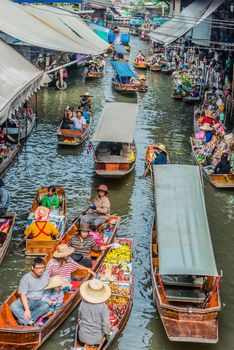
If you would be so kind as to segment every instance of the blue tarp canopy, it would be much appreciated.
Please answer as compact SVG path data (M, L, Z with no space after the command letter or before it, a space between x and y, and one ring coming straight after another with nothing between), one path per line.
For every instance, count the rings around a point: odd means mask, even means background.
M124 46L119 44L115 44L117 45L114 45L114 49L116 52L116 53L120 54L127 55L128 53Z
M129 63L124 62L112 61L112 65L118 76L122 78L123 77L137 77L137 76L132 70L128 64Z
M13 0L13 2L20 3L77 3L82 4L83 2L83 0L74 0L76 1L72 0L36 0L38 1L34 0Z
M108 34L108 41L111 45L115 40L115 34L111 29Z
M121 44L122 43L129 43L130 41L130 35L127 33L122 33L120 37Z

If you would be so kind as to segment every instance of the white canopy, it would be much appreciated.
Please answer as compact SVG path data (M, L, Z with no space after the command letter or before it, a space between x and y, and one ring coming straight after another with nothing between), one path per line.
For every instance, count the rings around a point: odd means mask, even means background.
M102 52L109 46L103 41L82 21L77 17L63 10L52 8L48 6L42 6L22 5L14 3L8 0L0 0L0 31L18 39L32 45L64 52L69 52L87 54L97 54Z
M36 68L22 56L16 51L2 41L0 39L0 84L1 88L0 93L0 123L3 123L8 117L12 113L27 99L30 97L33 92L40 88L41 83L43 75L43 73Z
M150 33L150 37L155 41L160 42L167 46L188 32L194 27L202 22L216 10L225 0L195 0L188 6L179 14L175 17L166 22L161 26L152 32Z
M106 103L91 141L98 142L111 142L132 143L133 141L134 132L136 119L138 112L138 105L134 103L128 103L117 102L113 103Z

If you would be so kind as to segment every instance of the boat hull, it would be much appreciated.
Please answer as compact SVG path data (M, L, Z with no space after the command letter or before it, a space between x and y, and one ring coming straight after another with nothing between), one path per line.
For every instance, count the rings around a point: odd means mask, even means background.
M112 85L113 89L122 94L135 95L138 90L137 86L132 84L126 85L128 84L123 85L123 84L116 83L112 81Z
M13 161L19 151L19 149L18 145L14 145L16 146L13 146L11 153L0 165L0 174L2 174L10 165Z
M16 214L12 212L7 212L3 217L7 219L11 219L12 220L10 229L9 230L6 234L7 236L4 242L0 248L0 265L1 265L5 256L11 240L13 228L16 216Z
M90 124L88 124L88 126L85 132L80 131L82 130L77 130L61 129L61 124L57 132L58 141L57 142L58 145L70 147L75 147L80 145L88 138L90 131Z

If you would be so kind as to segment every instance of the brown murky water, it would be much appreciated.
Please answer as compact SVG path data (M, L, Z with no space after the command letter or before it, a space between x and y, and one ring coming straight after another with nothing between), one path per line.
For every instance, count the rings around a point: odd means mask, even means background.
M131 348L139 350L210 350L232 350L234 346L234 287L233 270L234 232L233 225L234 191L218 191L205 181L205 194L209 221L218 268L223 270L221 293L223 308L219 315L220 339L218 345L180 344L169 342L164 331L156 308L152 301L152 291L149 256L150 230L153 217L153 193L150 179L138 179L143 172L145 151L148 144L158 141L166 144L173 163L193 164L189 140L192 130L192 108L170 98L171 88L171 78L160 74L147 72L149 87L147 94L137 96L140 109L136 126L135 138L138 153L135 171L127 178L120 181L108 181L113 214L122 215L122 220L118 235L134 238L134 259L135 283L134 306L128 323L123 333L112 347L113 350L125 350ZM65 92L54 90L42 90L38 97L38 124L29 138L26 145L21 151L18 158L3 177L11 193L11 209L17 212L13 241L20 241L25 225L26 219L34 194L39 186L52 184L64 186L67 194L68 216L70 221L87 206L94 193L94 188L103 181L94 175L92 155L87 155L87 143L76 149L57 148L56 131L63 114L64 108L68 105L78 106L79 95L87 90L93 95L96 122L106 101L124 101L135 102L134 98L122 96L113 92L110 86L112 71L109 59L108 60L104 79L85 84L81 77L81 72L73 71L68 88ZM1 269L0 302L18 285L19 280L27 268L27 263L23 250L10 253L5 259ZM75 311L73 312L62 325L40 349L51 350L72 349L74 336ZM146 51L146 45L132 37L132 49L130 57L131 62L139 47Z

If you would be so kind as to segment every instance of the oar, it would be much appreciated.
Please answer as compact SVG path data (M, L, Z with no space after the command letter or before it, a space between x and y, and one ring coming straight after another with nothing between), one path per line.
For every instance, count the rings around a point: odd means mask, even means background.
M75 218L72 222L72 224L74 224L77 220L79 225L80 223L81 217L87 213L87 212L90 208L90 206L85 209L87 210L82 211L80 215Z

